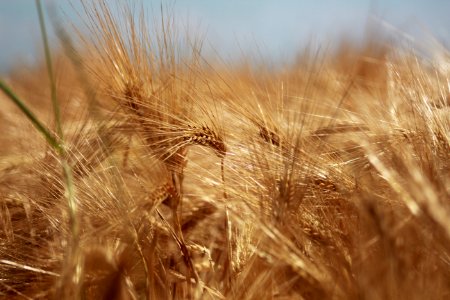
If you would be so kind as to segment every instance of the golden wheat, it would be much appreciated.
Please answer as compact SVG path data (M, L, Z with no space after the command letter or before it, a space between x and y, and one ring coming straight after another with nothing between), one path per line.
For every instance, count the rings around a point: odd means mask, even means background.
M337 51L313 55L310 48L299 54L295 62L282 70L257 67L244 63L233 67L210 62L201 55L201 41L188 36L182 44L172 15L162 11L161 24L149 24L144 12L128 4L112 10L105 1L93 2L83 1L85 28L60 37L64 45L72 44L77 52L59 51L55 65L65 146L63 154L50 147L4 97L0 98L3 109L0 113L0 240L0 298L174 299L444 299L450 296L450 132L448 74L439 68L439 61L430 63L406 49L369 37L363 48L343 43ZM51 119L50 88L40 65L27 73L18 69L7 80L42 121ZM79 233L74 240L67 184L61 167L66 161L71 170ZM75 240L78 253L67 251Z

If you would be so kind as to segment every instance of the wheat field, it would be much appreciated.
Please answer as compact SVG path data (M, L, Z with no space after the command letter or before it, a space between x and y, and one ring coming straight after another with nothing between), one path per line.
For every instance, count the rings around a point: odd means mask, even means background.
M162 10L160 20L152 24L138 5L123 5L115 12L104 1L83 1L83 28L68 28L55 18L52 22L60 42L60 47L46 47L48 57L26 69L16 68L1 81L0 107L0 299L450 299L450 73L445 68L446 49L440 49L440 60L419 55L411 48L400 46L371 34L361 46L343 42L333 51L320 51L308 46L283 68L241 61L232 65L202 56L202 39L176 30L174 15Z

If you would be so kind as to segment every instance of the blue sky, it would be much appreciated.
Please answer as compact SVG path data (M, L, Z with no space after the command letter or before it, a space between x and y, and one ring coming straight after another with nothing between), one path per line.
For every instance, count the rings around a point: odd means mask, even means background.
M343 36L357 38L362 36L369 17L381 31L393 31L382 24L390 24L400 32L418 38L425 33L430 34L446 44L450 41L450 0L380 0L376 1L370 0L224 0L171 0L162 2L172 4L177 15L193 24L199 24L202 32L206 32L207 41L222 55L232 57L242 52L251 51L258 47L263 54L272 57L288 57L312 41L317 44L323 43L328 46ZM34 2L30 0L1 0L0 8L0 72L5 72L11 66L18 62L29 63L42 53L38 22ZM56 5L66 12L71 19L77 15L66 0L52 0ZM158 12L161 0L142 0L146 5ZM78 0L74 0L76 8Z

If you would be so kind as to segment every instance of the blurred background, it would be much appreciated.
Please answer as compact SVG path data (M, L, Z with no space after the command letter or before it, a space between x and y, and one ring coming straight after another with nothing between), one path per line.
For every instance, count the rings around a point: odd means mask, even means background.
M310 43L327 47L344 38L358 42L364 36L368 23L378 31L415 43L426 43L431 37L446 46L450 40L450 0L340 0L223 0L172 0L168 1L154 0L141 0L149 11L159 12L161 3L171 6L180 20L189 20L206 38L206 51L210 53L218 53L226 58L231 58L247 53L253 52L276 60L288 58ZM42 53L42 42L40 36L37 14L34 1L28 0L16 0L12 1L2 0L0 6L0 73L5 73L13 66L33 63ZM78 0L51 0L42 3L57 7L62 19L68 22L77 19L77 10L82 11ZM51 27L48 19L46 27Z

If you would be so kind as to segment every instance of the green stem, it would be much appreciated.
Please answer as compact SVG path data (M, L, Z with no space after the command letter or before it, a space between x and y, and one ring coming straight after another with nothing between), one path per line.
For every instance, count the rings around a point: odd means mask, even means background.
M60 110L59 105L57 100L56 89L56 82L54 76L51 57L48 40L44 17L41 2L40 0L35 1L38 13L41 32L42 36L45 55L48 75L49 76L51 92L51 97L53 108L57 133L62 141L63 135L61 123Z

